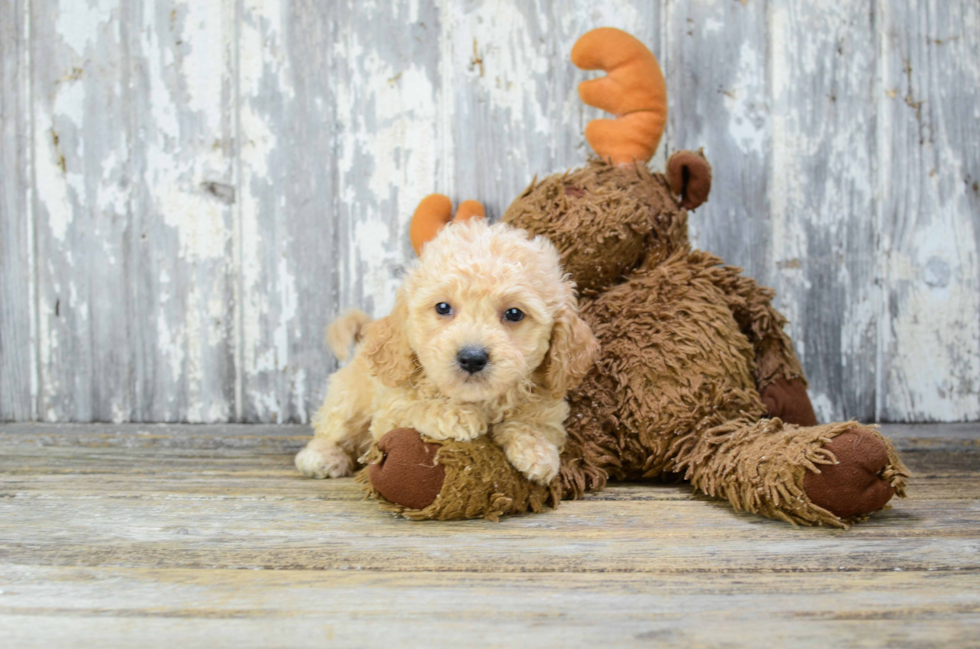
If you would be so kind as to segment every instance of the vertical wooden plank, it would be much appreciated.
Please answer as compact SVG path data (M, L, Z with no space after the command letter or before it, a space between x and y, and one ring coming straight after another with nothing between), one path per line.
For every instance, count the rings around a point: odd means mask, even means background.
M128 97L134 136L131 143L132 209L125 243L131 308L126 312L132 343L127 364L135 399L128 417L137 421L225 422L235 414L233 217L236 198L234 171L234 3L181 0L147 0L130 4L128 35L130 86Z
M562 127L554 122L562 99L549 74L571 66L561 60L559 34L548 2L500 0L491 2L444 3L445 23L441 34L446 88L451 89L450 102L453 150L445 158L449 174L440 180L448 185L446 189L456 200L475 199L484 202L492 216L498 216L535 175L547 175L555 166L555 152L552 137Z
M242 369L242 416L245 421L282 422L293 420L306 421L311 379L307 367L332 367L320 333L335 312L336 266L341 260L334 243L336 212L331 189L335 164L332 143L330 45L332 41L331 13L326 3L241 2L239 11L240 169L240 272Z
M879 293L876 285L874 167L874 144L876 63L873 7L864 3L818 2L772 5L769 27L773 100L771 190L772 245L769 260L778 306L791 322L790 331L810 382L809 391L819 418L824 421L854 418L870 422L875 416L876 361ZM714 193L714 201L727 202L728 197Z
M338 3L298 2L288 6L273 2L246 2L241 7L241 165L243 416L248 421L308 421L320 401L325 378L336 365L323 343L322 331L339 310L357 306L379 317L389 312L406 263L414 259L407 238L407 224L418 199L436 189L440 140L449 137L448 126L440 120L438 14L429 3L401 2L377 4L350 1Z
M41 416L54 420L221 421L229 416L233 382L231 328L230 202L234 201L230 157L230 82L222 80L233 23L218 4L179 2L116 3L105 0L90 4L40 0L34 5L36 112L35 143L38 238Z
M980 263L976 257L980 242L980 106L980 6L973 0L933 0L926 2L878 2L882 89L878 100L879 122L878 131L879 190L882 196L878 226L881 238L879 253L884 293L879 354L879 418L886 421L975 420L980 417Z
M0 421L34 419L35 412L32 396L32 376L34 359L31 326L33 267L33 241L28 192L30 175L29 162L29 47L25 25L29 24L24 0L0 0L0 88L0 241Z
M618 27L634 34L660 56L660 3L623 0L603 3L499 0L491 2L447 3L443 43L444 66L450 73L445 84L452 89L453 163L449 177L440 179L458 199L474 198L485 202L491 215L499 215L536 175L541 176L583 164L591 152L583 138L584 125L602 112L582 104L577 95L577 83L599 73L579 71L570 61L570 50L579 36L598 26Z
M56 0L32 1L33 149L38 288L39 416L46 420L127 420L133 415L134 395L129 363L133 353L130 325L132 260L127 257L131 190L129 151L131 132L126 97L127 81L124 4L114 0L90 2L60 2Z
M666 5L666 78L669 100L667 151L702 148L714 171L710 199L691 216L690 227L693 244L721 256L730 264L740 266L763 284L771 283L771 254L772 246L769 191L771 171L771 103L767 22L768 1L739 2L730 0L694 0Z
M445 106L456 90L445 85L445 71L440 34L445 31L444 12L434 3L418 3L400 0L374 8L354 0L338 4L336 18L337 38L334 45L336 154L339 233L348 248L341 257L339 298L342 305L355 304L378 317L389 312L406 265L415 261L407 236L409 220L421 197L439 189L437 181L444 169L450 169L456 144L452 140L451 114Z

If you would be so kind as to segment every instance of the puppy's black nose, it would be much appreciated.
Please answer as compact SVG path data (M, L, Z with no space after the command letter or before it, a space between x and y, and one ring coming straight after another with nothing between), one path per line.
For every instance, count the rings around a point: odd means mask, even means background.
M487 351L482 348L474 346L466 346L459 350L457 356L457 361L460 367L465 371L471 374L479 372L487 365L489 357Z

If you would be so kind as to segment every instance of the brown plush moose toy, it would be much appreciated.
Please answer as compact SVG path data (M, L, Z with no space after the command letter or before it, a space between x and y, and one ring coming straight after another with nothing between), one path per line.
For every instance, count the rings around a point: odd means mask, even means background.
M817 425L801 367L783 327L787 321L770 305L775 294L708 253L692 249L688 240L687 214L708 199L711 169L701 154L681 150L670 157L665 174L650 173L645 165L657 147L666 119L666 91L662 72L653 54L630 34L603 27L581 37L572 51L572 61L582 69L603 69L608 75L580 84L581 99L618 117L590 122L585 135L598 156L583 167L534 182L505 211L502 221L550 239L561 255L563 266L581 291L581 313L602 345L599 360L580 385L569 393L568 441L562 453L560 475L548 486L534 485L510 466L502 451L488 440L435 442L410 429L391 430L368 455L368 468L360 477L387 507L411 519L459 519L535 511L604 487L608 480L642 480L678 475L709 496L727 499L735 509L800 524L845 527L884 507L893 495L903 496L907 472L889 441L872 428L849 422ZM448 199L425 203L416 214L413 231L432 233L450 218Z

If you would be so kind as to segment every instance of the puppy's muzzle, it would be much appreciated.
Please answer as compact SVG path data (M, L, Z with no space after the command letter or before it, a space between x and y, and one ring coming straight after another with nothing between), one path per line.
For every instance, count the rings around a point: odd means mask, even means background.
M460 349L457 354L457 363L461 369L470 374L474 374L484 369L488 363L489 359L488 352L483 348L475 346L465 346Z

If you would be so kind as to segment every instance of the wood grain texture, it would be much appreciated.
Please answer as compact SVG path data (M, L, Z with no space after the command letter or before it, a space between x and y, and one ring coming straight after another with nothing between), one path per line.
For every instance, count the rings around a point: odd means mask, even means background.
M707 203L690 216L691 243L719 255L730 264L742 267L764 285L770 285L773 272L770 263L772 244L770 198L772 154L771 98L769 72L770 46L767 31L768 2L697 1L667 4L666 33L667 85L670 101L667 131L668 152L702 148L713 169L711 192Z
M135 350L129 314L133 311L132 259L130 254L133 188L130 163L131 140L134 136L127 97L128 3L106 0L92 4L38 0L31 3L31 32L33 103L33 153L37 264L39 383L38 417L47 420L104 420L131 418L135 397L130 373L134 366Z
M637 34L661 59L671 100L667 132L651 166L661 170L668 154L682 148L703 148L715 171L710 201L690 218L694 242L778 290L777 306L787 313L820 419L964 421L980 419L980 156L978 152L979 11L974 1L791 3L781 0L435 1L165 0L158 2L3 0L0 310L0 419L70 421L307 422L336 363L321 343L324 326L349 307L384 316L413 254L405 230L417 200L434 191L483 201L496 217L532 178L582 164L589 152L581 131L599 112L580 103L575 86L595 74L576 70L567 57L577 37L594 26L613 25Z
M3 567L0 578L15 595L15 602L0 609L0 631L19 646L29 647L98 638L100 646L166 646L178 637L194 646L430 646L442 642L461 647L510 646L559 646L566 647L680 645L686 646L825 647L831 642L854 646L965 647L973 641L978 617L977 571L937 575L925 573L768 574L735 572L722 575L581 574L389 573L370 571L277 571Z
M226 421L235 416L234 292L238 269L232 254L236 193L234 172L235 120L233 61L236 26L234 8L230 1L201 3L167 0L130 4L122 21L127 37L127 84L124 95L131 125L129 152L131 204L125 244L128 303L122 319L131 342L130 358L123 362L132 396L129 414L110 419L157 421Z
M777 305L791 321L790 332L807 373L811 398L821 421L852 419L876 421L877 351L879 288L876 282L874 168L876 41L872 7L865 3L776 3L770 11L769 36L771 44L772 112L772 248L768 262L774 287L778 292Z
M32 328L34 267L32 212L30 202L30 128L28 11L23 0L0 0L0 95L0 234L0 421L35 419L35 378L33 374L36 363Z
M882 86L878 101L878 156L881 205L878 225L883 302L879 341L879 417L886 420L953 421L976 420L980 415L980 146L980 11L978 3L966 0L959 2L878 2Z
M290 460L311 432L304 426L49 425L0 425L0 635L14 647L96 643L100 646L237 646L445 646L596 646L649 646L650 642L699 646L806 647L849 646L970 647L980 629L980 489L980 451L976 426L886 426L914 474L909 499L849 531L803 528L732 512L729 506L692 495L687 485L620 484L549 513L508 518L500 522L416 523L382 512L351 479L320 481L299 478Z
M236 251L239 273L237 400L236 418L251 421L309 421L311 408L327 375L337 366L330 356L323 353L322 330L336 315L346 248L340 242L348 234L334 215L338 208L336 135L337 131L334 87L336 83L335 56L336 23L330 9L335 3L305 2L294 3L238 2L237 78L239 101L240 150L237 213L240 245Z

